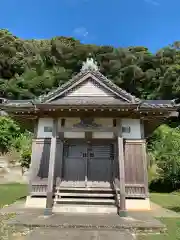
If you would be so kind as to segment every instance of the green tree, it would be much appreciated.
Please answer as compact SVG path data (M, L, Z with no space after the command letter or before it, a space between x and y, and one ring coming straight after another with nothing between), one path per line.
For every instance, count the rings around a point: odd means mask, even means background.
M0 117L0 151L3 152L8 152L9 148L13 145L13 141L15 137L16 139L20 134L20 128L11 118L2 116L4 117Z
M171 184L173 188L179 187L180 181L180 132L179 128L171 128L167 125L163 125L157 129L154 134L153 139L149 147L149 151L154 163L158 166L157 170L159 178L166 182L172 183Z

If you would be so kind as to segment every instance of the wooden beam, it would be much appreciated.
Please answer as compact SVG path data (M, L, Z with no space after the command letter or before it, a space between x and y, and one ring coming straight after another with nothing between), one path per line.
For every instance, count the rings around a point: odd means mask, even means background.
M62 179L62 175L63 171L62 172L63 164L63 140L59 141L57 143L56 160L55 167L56 172L55 177L56 175L56 183L55 181L56 186L60 186L59 185Z
M124 158L124 149L123 138L119 136L118 139L118 156L119 164L120 186L120 209L119 214L121 217L125 217L127 215L126 208L126 200L125 196L126 198L125 185L125 175Z
M67 128L63 127L62 129L61 127L61 132L112 132L116 131L116 128L112 127L102 127L100 128L96 127L98 128L94 127L86 127L82 128L84 127L76 128L78 127Z
M144 122L141 118L140 123L140 128L141 134L141 138L144 139L144 134L145 136L144 131Z
M55 168L56 150L57 141L58 123L58 118L54 118L53 121L53 126L51 142L50 151L49 169L48 176L47 196L46 203L46 208L44 213L45 215L49 215L52 214L53 201L53 197L54 181Z
M124 141L122 137L121 121L119 120L118 119L117 130L117 136L118 160L119 171L120 189L120 204L119 215L122 217L126 217L127 215L126 204L126 200L125 183L125 172L124 155Z
M85 132L85 140L87 141L91 141L92 139L92 133L94 132Z
M56 182L56 186L57 184L59 188L59 185L62 179L63 171L63 157L64 141L64 132L61 131L61 128L64 127L65 123L65 119L61 119L60 129L60 133L58 128L58 132L57 134L59 138L58 142L57 140L58 145L57 143L58 148L57 152L57 156L56 169L57 169L56 172L57 177Z
M38 129L39 119L34 119L34 136L35 140L37 137Z
M137 144L141 144L147 141L144 139L127 139L124 141L128 144L129 143Z
M179 112L177 111L172 111L174 112L170 112L168 115L168 117L178 117L179 116Z

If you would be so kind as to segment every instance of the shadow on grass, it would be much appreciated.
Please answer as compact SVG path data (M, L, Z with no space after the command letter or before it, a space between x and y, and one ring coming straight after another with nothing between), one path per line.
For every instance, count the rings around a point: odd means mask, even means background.
M168 209L175 212L180 213L180 206L175 206L173 207L167 207L167 209Z
M26 200L26 197L28 196L23 196L17 199L18 200Z

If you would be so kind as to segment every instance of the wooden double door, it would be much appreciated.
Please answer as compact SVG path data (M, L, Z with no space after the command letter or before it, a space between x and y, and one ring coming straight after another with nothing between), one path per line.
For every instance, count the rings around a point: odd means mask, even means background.
M68 144L64 146L64 150L63 173L63 180L64 184L71 186L80 187L109 187L112 181L113 175L113 158L114 154L113 144L107 143L103 144L99 143L93 143L89 144L85 143L80 143L76 143Z

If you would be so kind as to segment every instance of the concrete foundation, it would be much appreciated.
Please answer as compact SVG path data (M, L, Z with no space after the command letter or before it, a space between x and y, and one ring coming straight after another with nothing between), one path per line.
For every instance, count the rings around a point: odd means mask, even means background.
M55 204L53 208L53 212L57 212L55 213L62 212L68 212L73 213L71 212L80 213L113 213L117 212L117 210L116 206L105 206L101 205L97 206L91 205L86 205L66 204ZM149 197L146 199L128 199L126 200L126 204L127 210L132 211L144 211L151 210ZM46 198L34 197L28 196L26 200L25 208L37 208L44 209L46 206Z
M149 198L145 198L147 199L126 199L126 206L127 210L134 211L144 211L151 210L150 202Z
M46 197L42 198L43 197L39 198L41 197L35 197L27 196L25 206L27 208L37 208L42 209L40 208L44 209L46 206Z

